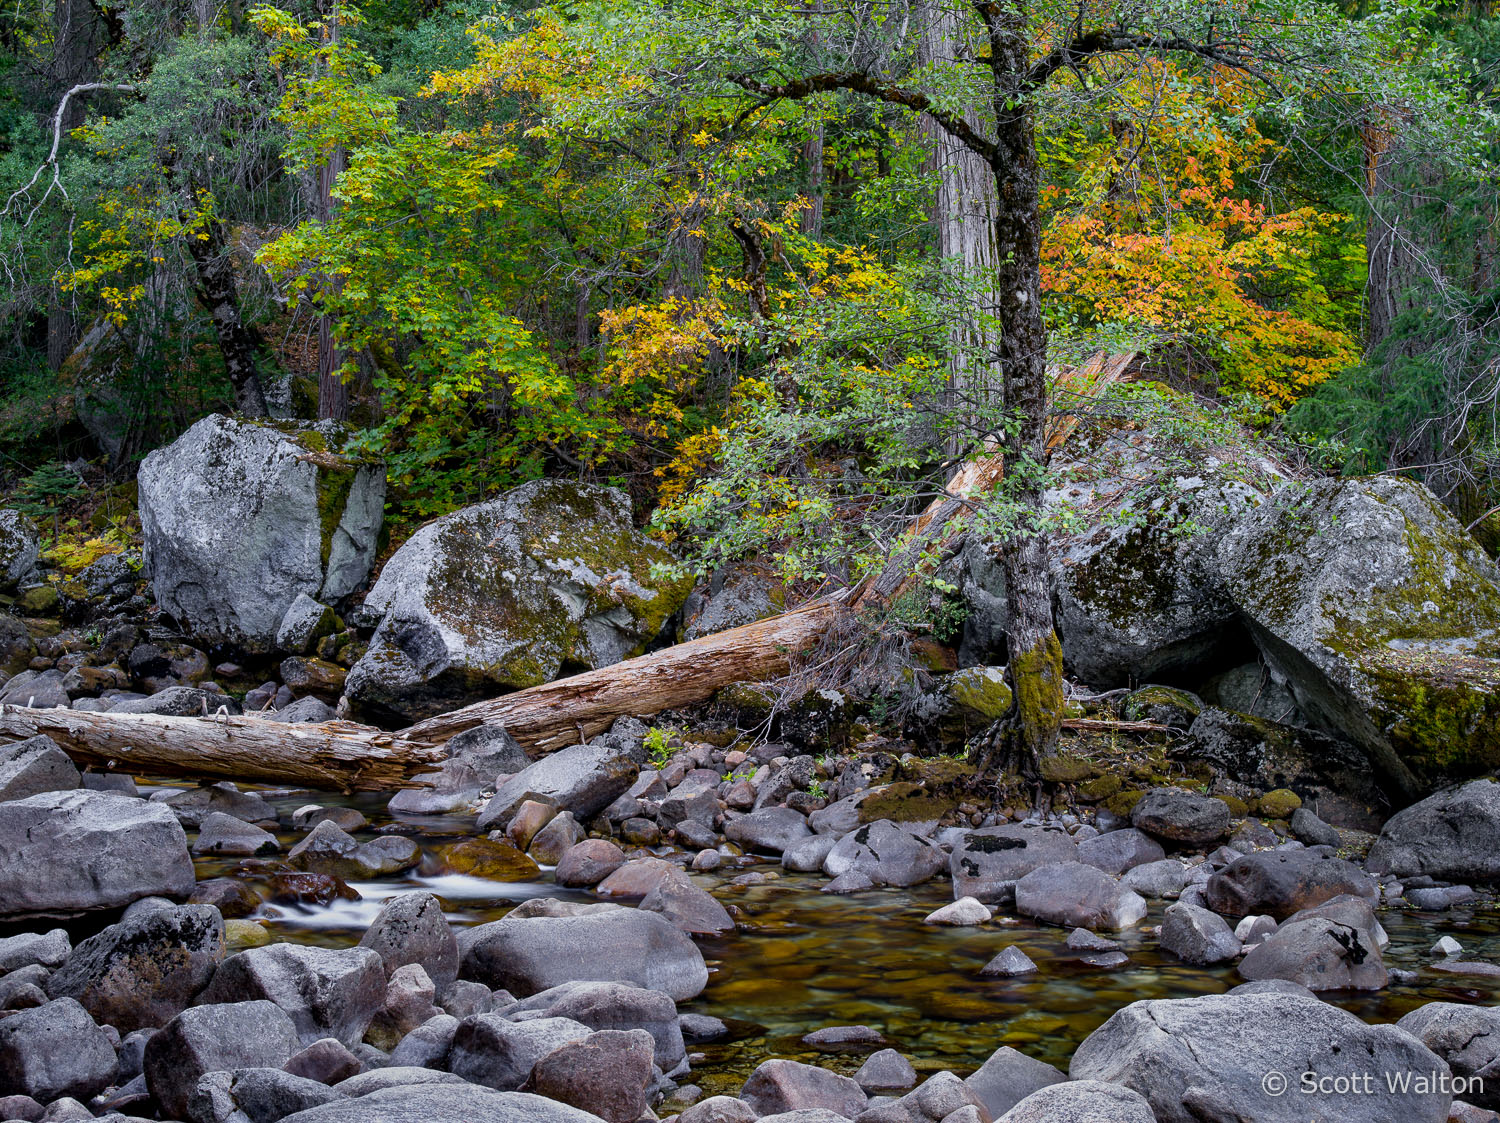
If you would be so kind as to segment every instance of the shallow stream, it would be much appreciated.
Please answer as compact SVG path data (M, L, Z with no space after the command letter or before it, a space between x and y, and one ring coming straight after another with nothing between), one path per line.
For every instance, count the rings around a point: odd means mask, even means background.
M1166 902L1155 901L1141 929L1116 936L1131 962L1112 971L1088 967L1065 945L1067 931L1000 916L978 928L945 928L923 924L925 915L951 900L951 884L944 879L906 890L878 890L846 897L821 893L823 876L785 873L772 861L692 875L699 885L742 912L740 932L699 943L712 972L705 992L679 1009L723 1018L733 1029L729 1042L695 1047L705 1055L689 1079L710 1094L735 1092L749 1071L768 1057L814 1057L799 1038L821 1027L864 1023L879 1030L921 1071L973 1071L1000 1045L1009 1045L1065 1069L1078 1043L1119 1008L1139 999L1221 993L1241 981L1232 966L1191 967L1159 952L1144 928L1158 923ZM537 882L498 882L439 872L433 859L399 878L354 884L362 899L322 907L264 906L259 913L275 939L343 947L357 942L387 895L421 888L439 897L452 924L463 926L499 919L521 900L542 896L588 901L592 895L555 886L546 870ZM1500 910L1459 907L1440 914L1387 908L1378 914L1392 941L1384 956L1388 967L1420 970L1435 959L1428 949L1444 933L1456 937L1468 958L1500 962ZM1323 995L1368 1021L1392 1021L1424 1002L1439 1000L1490 1004L1500 1000L1500 979L1451 976L1425 970L1417 985ZM377 796L346 799L308 793L263 793L284 812L312 801L355 805L373 826L414 836L429 856L444 843L473 836L472 817L390 817ZM1018 944L1041 970L1018 979L982 979L978 970L1008 944ZM232 874L237 860L198 859L199 879ZM730 879L755 870L775 878L760 886L732 887ZM852 1073L859 1056L828 1057L821 1062ZM288 850L301 836L286 832L279 836Z

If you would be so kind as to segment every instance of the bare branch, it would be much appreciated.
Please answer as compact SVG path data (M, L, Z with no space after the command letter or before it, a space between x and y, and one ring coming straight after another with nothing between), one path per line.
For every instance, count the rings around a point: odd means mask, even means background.
M52 174L46 189L26 217L25 224L29 224L55 188L66 198L67 194L61 182L58 158L61 144L64 120L69 102L76 95L105 90L120 92L136 92L137 86L132 83L103 83L95 82L74 85L62 95L52 119L52 142L48 157L37 169L25 185L12 193L0 215L8 215L19 200L26 198L46 170L50 168Z

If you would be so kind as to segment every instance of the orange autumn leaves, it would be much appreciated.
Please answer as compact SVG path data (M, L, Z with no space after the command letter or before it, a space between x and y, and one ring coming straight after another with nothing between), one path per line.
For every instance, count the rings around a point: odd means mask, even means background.
M1053 137L1046 155L1057 176L1047 195L1049 218L1043 254L1043 285L1053 315L1063 322L1125 325L1192 356L1199 372L1212 374L1225 393L1254 395L1275 413L1285 409L1321 382L1358 359L1357 325L1362 246L1345 215L1302 206L1275 205L1256 196L1254 173L1283 154L1244 108L1248 91L1230 75L1187 75L1155 65L1121 87L1121 110L1106 130L1077 128Z

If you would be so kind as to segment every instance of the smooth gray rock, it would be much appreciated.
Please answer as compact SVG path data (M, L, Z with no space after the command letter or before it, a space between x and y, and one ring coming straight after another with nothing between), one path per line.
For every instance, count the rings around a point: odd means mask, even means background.
M1423 875L1446 880L1489 882L1500 881L1500 781L1488 778L1475 780L1440 791L1396 813L1384 825L1367 858L1366 866L1371 872L1405 878Z
M10 744L0 745L0 802L19 799L42 793L78 789L82 783L80 773L69 757L49 737L38 735Z
M117 1069L116 1053L110 1039L75 999L63 998L0 1020L0 1096L27 1095L43 1103L67 1096L86 1100L111 1084Z
M333 633L337 628L337 617L332 608L304 592L299 592L288 607L279 624L275 638L276 649L298 655L310 653L318 640Z
M467 929L459 935L460 976L524 996L572 981L619 982L662 992L681 1002L698 995L707 983L708 973L702 955L690 938L659 914L620 908L587 915L512 917Z
M386 975L380 955L367 948L334 949L282 943L246 950L228 958L220 966L199 1000L208 1003L239 1002L262 999L272 1002L288 1014L304 1045L331 1036L351 1048L361 1041L375 1014L383 1007L386 996Z
M1018 946L1012 945L1005 948L991 959L979 972L983 976L1009 978L1037 973L1038 967Z
M365 601L366 608L384 614L366 655L351 670L346 687L357 708L415 720L508 690L536 685L557 678L566 664L598 669L638 653L656 636L687 594L688 581L665 582L651 577L651 564L671 561L669 553L634 529L629 496L618 490L572 481L539 479L485 503L462 509L423 526L391 557Z
M290 849L287 855L287 862L298 869L348 880L364 880L398 872L415 866L421 859L420 847L410 839L395 835L386 835L363 844L336 825L330 818L316 823L311 832Z
M348 1048L333 1038L322 1038L294 1054L283 1066L284 1071L329 1085L333 1085L362 1071L363 1064Z
M1078 860L1078 845L1062 830L1028 825L1005 825L966 832L953 848L949 861L955 897L972 896L985 903L1001 902L1015 882L1040 866Z
M275 808L257 793L240 791L235 784L228 782L217 782L167 794L158 793L152 797L153 802L160 798L173 812L184 826L197 827L212 814L222 813L249 823L275 822L277 818Z
M205 1073L246 1068L282 1068L300 1048L295 1028L285 1011L265 1000L191 1007L179 1014L147 1042L143 1062L147 1088L169 1117L183 1118L199 1080Z
M1078 861L1038 867L1016 883L1016 908L1019 913L1050 923L1068 927L1119 929L1132 927L1146 916L1146 903L1140 895L1124 887L1098 869Z
M460 1019L450 1014L445 1013L434 1016L405 1035L391 1052L390 1063L392 1067L409 1067L439 1069L444 1068Z
M227 856L252 856L273 854L280 850L280 844L274 835L252 824L220 812L213 812L203 818L199 828L199 835L192 847L193 854Z
M157 895L185 898L194 886L194 872L183 829L168 807L113 793L82 790L46 793L0 804L0 920L38 914L61 914L120 907L142 897Z
M812 834L806 818L799 812L787 807L765 807L727 822L724 829L725 837L749 849L778 854L783 853Z
M1305 849L1259 851L1244 855L1210 877L1204 887L1207 904L1213 911L1236 917L1254 914L1267 914L1279 920L1340 895L1351 894L1373 900L1378 890L1376 882L1355 865L1322 852Z
M54 968L61 965L71 953L72 947L67 931L61 928L55 928L43 933L21 933L10 937L0 938L0 975L34 964L39 964L48 968Z
M231 697L214 691L183 685L171 686L143 698L129 699L112 704L109 712L123 714L152 714L166 716L213 716L222 710L231 715L237 715L241 712L239 704Z
M1289 826L1293 837L1309 846L1331 846L1336 848L1341 845L1341 838L1338 831L1304 806L1293 811Z
M98 1022L115 1026L121 1033L163 1026L190 1003L211 979L225 952L224 922L218 910L210 905L188 905L163 908L131 916L79 944L62 966L49 977L45 990L51 998L75 997Z
M643 911L660 913L682 931L694 935L718 935L735 930L735 922L720 902L706 891L696 886L686 874L675 869L644 896L638 906Z
M547 1098L591 1111L610 1123L635 1123L649 1110L649 1092L653 1077L653 1039L644 1030L600 1030L581 1040L563 1044L538 1060L531 1070L530 1088Z
M1390 1025L1368 1025L1352 1014L1307 995L1263 993L1135 1002L1118 1011L1078 1047L1070 1065L1069 1078L1122 1084L1146 1096L1159 1123L1200 1123L1203 1118L1239 1118L1255 1123L1307 1123L1310 1098L1297 1090L1303 1072L1321 1078L1360 1078L1373 1073L1374 1089L1370 1094L1339 1096L1333 1106L1339 1123L1445 1123L1451 1096L1445 1093L1388 1092L1383 1074L1447 1074L1447 1064L1406 1032ZM1291 1087L1281 1095L1270 1094L1263 1082L1271 1071L1284 1075Z
M1389 980L1380 949L1382 934L1370 903L1362 897L1342 896L1293 915L1251 949L1237 967L1240 975L1246 980L1281 979L1294 982L1313 991L1354 989L1367 990L1384 988Z
M864 1109L868 1101L866 1094L854 1080L826 1069L789 1060L773 1059L760 1064L742 1086L739 1097L764 1116L803 1109L821 1108L851 1120Z
M886 1048L871 1054L854 1075L855 1080L867 1094L882 1092L903 1091L914 1086L917 1078L915 1070L908 1060L894 1049Z
M890 820L882 819L861 827L838 841L824 861L823 870L830 878L849 873L864 874L876 885L906 887L930 880L947 866L948 857L939 846L927 839L905 830Z
M320 1083L273 1068L248 1068L231 1071L209 1072L200 1078L187 1104L187 1114L192 1123L276 1123L286 1116L344 1098L340 1093Z
M832 834L816 834L794 843L783 851L781 857L781 864L783 868L796 872L811 872L821 870L827 857L839 840L839 836Z
M1131 812L1131 822L1138 829L1156 838L1189 847L1204 847L1220 841L1229 834L1230 818L1228 805L1214 797L1175 788L1157 788L1149 791L1136 803Z
M500 1091L517 1090L525 1082L537 1062L562 1045L588 1037L594 1031L568 1018L545 1017L513 1022L498 1014L482 1014L463 1019L456 1031L448 1059L449 1071L469 1081Z
M1132 868L1161 860L1167 856L1159 842L1134 827L1105 833L1078 843L1077 860L1115 876L1123 874Z
M1146 1098L1129 1088L1094 1080L1076 1080L1050 1085L1032 1093L1009 1110L1000 1120L1004 1123L1158 1123Z
M979 1097L993 1118L997 1119L1031 1094L1041 1089L1065 1081L1067 1077L1056 1068L1007 1046L1002 1046L991 1055L978 1070L966 1079L966 1083Z
M440 992L456 978L458 966L457 942L436 898L427 892L408 892L389 897L359 942L359 946L375 951L381 958L387 976L406 964L421 964Z
M1192 904L1180 902L1168 907L1164 913L1160 939L1162 949L1189 964L1208 965L1234 958L1240 953L1241 943L1224 919L1212 911Z
M147 455L138 472L145 569L162 610L203 640L236 644L262 653L272 649L285 613L300 593L331 603L351 594L369 575L383 518L385 475L383 467L342 458L328 450L342 441L342 430L333 422L314 425L262 424L212 414L196 423L176 441Z
M498 1093L477 1085L408 1085L388 1088L355 1098L348 1098L286 1117L281 1123L601 1123L598 1116L534 1095L522 1093Z
M1489 1110L1500 1110L1500 1008L1463 1003L1430 1002L1403 1016L1396 1025L1411 1034L1446 1062L1456 1077L1479 1077L1483 1085L1482 1091L1477 1085L1466 1090L1463 1098Z
M678 1118L678 1123L755 1123L760 1116L758 1112L744 1101L736 1097L722 1096L712 1096L685 1109Z
M504 829L523 802L540 797L571 813L581 821L591 818L627 789L639 774L639 764L628 750L600 743L575 745L547 756L514 775L500 786L478 818L479 830Z
M1120 877L1120 885L1151 898L1174 898L1179 895L1187 884L1188 870L1174 857L1133 867Z

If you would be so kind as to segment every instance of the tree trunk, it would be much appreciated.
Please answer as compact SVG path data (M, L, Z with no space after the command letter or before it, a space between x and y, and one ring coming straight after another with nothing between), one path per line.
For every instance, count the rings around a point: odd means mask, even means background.
M0 707L0 736L19 739L44 733L81 766L130 774L220 778L313 786L324 790L377 791L410 785L412 776L438 767L446 755L439 745L414 743L398 735L347 722L288 724L252 717L173 717L157 715L115 715L60 708L36 709L7 705Z
M977 304L965 314L955 316L949 327L949 418L957 425L949 444L949 456L956 456L976 431L963 415L981 410L998 388L992 364L999 345L991 326L997 312L992 282L1000 262L995 240L999 204L995 173L985 159L926 116L921 120L929 151L928 165L938 178L932 206L932 219L939 262L966 289L976 289ZM949 65L962 48L963 25L957 9L943 0L926 5L919 51L925 65ZM982 135L990 135L994 126L979 109L972 107L964 112L964 121Z
M1053 621L1048 562L1049 537L1042 523L1048 399L1046 364L1047 333L1042 316L1040 273L1041 227L1039 207L1040 181L1031 98L1008 79L1025 73L1030 61L1023 12L1007 8L998 15L992 42L997 150L991 168L997 191L993 241L997 256L996 299L1001 329L1000 356L1007 427L1001 446L1008 481L1006 493L1018 520L1003 543L1001 557L1009 607L1008 668L1015 699L1012 714L998 732L999 760L991 752L988 764L1029 773L1056 747L1064 703L1061 648Z
M0 736L17 739L45 733L82 766L135 774L222 778L308 785L327 790L385 790L413 785L416 774L433 771L447 756L441 745L458 732L483 724L500 724L526 748L542 754L596 737L622 716L646 716L702 701L733 682L765 680L786 673L794 656L817 642L843 607L835 600L819 600L778 616L600 669L493 699L390 733L349 722L287 724L254 717L174 717L96 713L59 708L0 707Z
M258 339L241 317L237 286L222 224L213 215L204 215L203 223L204 238L196 237L190 230L186 239L197 273L196 298L211 317L220 352L235 395L237 410L247 417L267 417L268 412L260 380L257 357Z
M825 126L821 118L815 122L810 136L803 149L803 157L805 164L808 207L800 214L800 230L814 240L821 239L825 205L825 153L824 149Z

